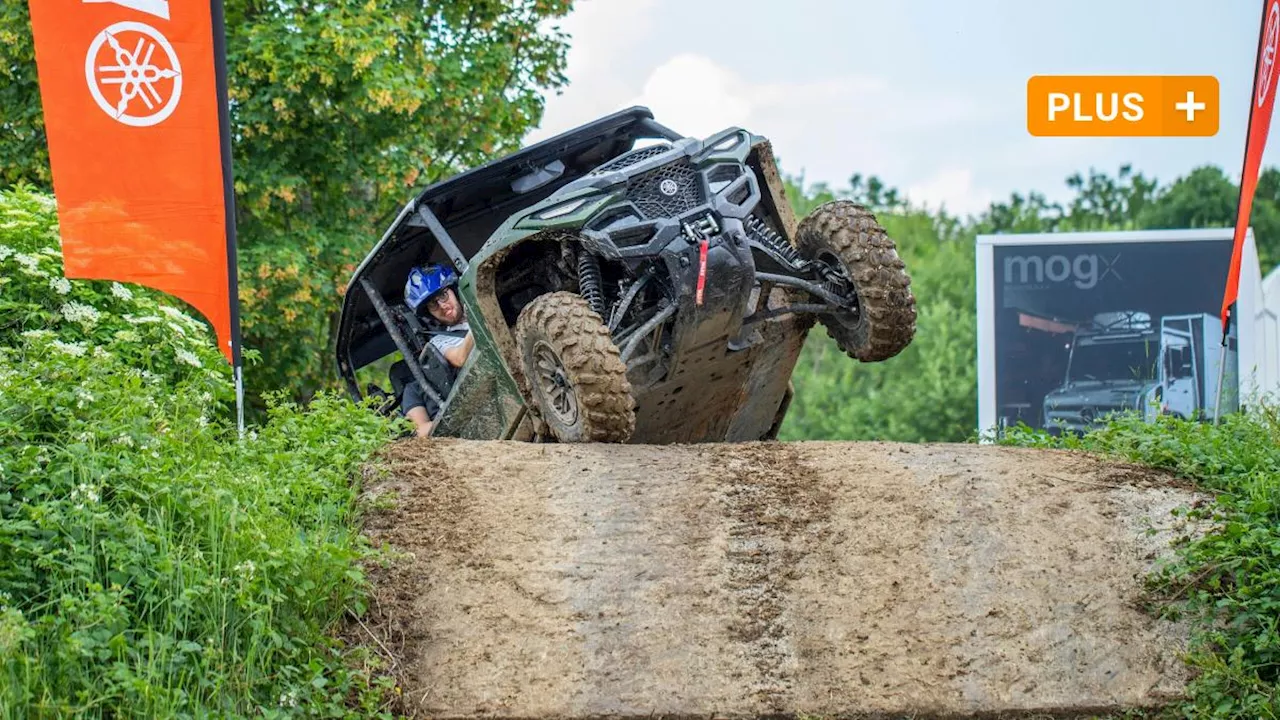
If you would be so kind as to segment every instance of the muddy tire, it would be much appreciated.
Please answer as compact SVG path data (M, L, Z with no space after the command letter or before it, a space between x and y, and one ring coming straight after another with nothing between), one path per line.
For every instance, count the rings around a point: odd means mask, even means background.
M556 292L539 297L522 310L516 324L516 336L524 372L533 401L531 410L535 417L535 426L545 427L559 442L627 442L635 429L634 401L619 350L612 340L607 328L585 299L571 292Z
M914 337L916 324L916 307L909 276L892 240L868 209L854 202L841 200L823 204L802 220L797 230L797 247L807 259L824 259L842 270L857 296L859 312L840 315L820 315L820 320L842 350L852 357L864 362L879 362L895 356L908 346Z

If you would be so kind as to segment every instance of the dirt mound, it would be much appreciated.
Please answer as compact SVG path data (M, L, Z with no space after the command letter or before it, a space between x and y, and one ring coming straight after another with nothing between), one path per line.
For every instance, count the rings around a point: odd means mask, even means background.
M1152 472L1110 465L1076 454L975 446L872 443L777 443L685 446L551 445L411 439L392 447L369 492L380 500L365 529L375 543L387 543L403 555L388 567L372 569L378 593L373 615L361 633L394 660L408 712L437 717L578 717L819 715L844 717L1068 714L1160 705L1182 693L1187 676L1179 658L1186 631L1142 612L1140 577L1172 538L1189 530L1175 526L1170 510L1198 501L1188 489Z

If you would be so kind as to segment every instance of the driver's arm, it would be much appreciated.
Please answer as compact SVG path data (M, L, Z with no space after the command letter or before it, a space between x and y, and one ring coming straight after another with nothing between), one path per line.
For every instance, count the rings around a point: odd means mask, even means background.
M453 367L458 368L462 367L474 346L473 334L469 331L460 345L450 348L443 353L445 358Z

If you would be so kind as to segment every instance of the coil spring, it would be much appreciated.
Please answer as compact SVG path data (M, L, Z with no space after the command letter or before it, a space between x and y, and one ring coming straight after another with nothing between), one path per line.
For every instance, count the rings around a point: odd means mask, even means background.
M796 249L755 215L749 215L744 222L748 233L764 245L770 248L790 264L798 267L804 262Z
M578 269L579 293L602 319L605 318L605 305L603 291L601 283L602 274L598 259L589 252L584 250L578 254Z

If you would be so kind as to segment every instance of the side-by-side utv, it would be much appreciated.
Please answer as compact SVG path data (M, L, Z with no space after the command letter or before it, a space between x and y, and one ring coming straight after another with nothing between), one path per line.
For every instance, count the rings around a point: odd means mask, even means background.
M338 369L354 400L364 400L355 372L395 354L386 409L393 412L408 382L416 381L439 406L433 435L464 438L576 442L678 443L757 440L775 438L791 397L790 376L809 329L819 320L849 357L870 363L898 355L914 338L916 313L910 280L891 240L867 209L849 201L825 203L797 224L767 139L733 127L705 139L685 138L656 122L648 109L636 107L608 116L433 185L409 202L357 270L345 294L336 349ZM457 287L476 345L460 369L449 365L428 339L445 328L405 305L405 283L411 268L433 263L450 265L460 276Z

